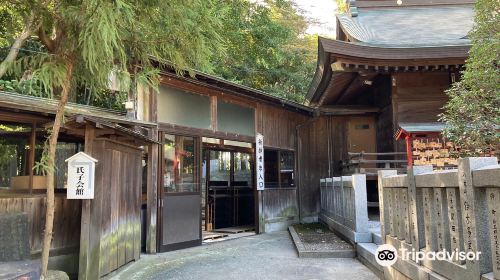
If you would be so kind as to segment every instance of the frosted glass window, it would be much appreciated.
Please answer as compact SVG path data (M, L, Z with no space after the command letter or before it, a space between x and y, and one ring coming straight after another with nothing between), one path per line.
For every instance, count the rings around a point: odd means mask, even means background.
M205 129L210 129L210 100L209 96L201 95L176 89L164 86L160 86L160 91L158 95L158 110L157 114L159 122L167 123L189 127Z
M236 104L218 100L217 105L217 114L218 130L220 131L240 134L242 135L255 136L255 129L254 108L242 106Z

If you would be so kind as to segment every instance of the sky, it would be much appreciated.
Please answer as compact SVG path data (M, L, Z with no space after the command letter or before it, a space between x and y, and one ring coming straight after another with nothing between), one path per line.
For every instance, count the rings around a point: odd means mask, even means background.
M336 5L335 0L293 0L299 8L303 10L305 16L314 21L310 25L307 31L308 34L316 34L325 35L329 37L335 37L335 15Z

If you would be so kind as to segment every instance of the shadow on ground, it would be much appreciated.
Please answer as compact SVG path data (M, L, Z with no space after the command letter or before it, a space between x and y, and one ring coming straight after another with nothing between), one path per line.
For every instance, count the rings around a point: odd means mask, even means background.
M157 279L221 279L225 280L234 279L344 279L374 279L378 278L370 270L358 261L354 259L299 259L287 231L266 234L256 235L188 249L154 255L142 255L140 260L128 265L117 272L108 275L105 279L136 279L140 280Z

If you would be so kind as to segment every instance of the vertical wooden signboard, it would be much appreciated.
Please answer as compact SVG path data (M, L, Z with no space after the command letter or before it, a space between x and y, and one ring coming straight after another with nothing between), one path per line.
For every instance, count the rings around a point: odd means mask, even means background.
M256 169L257 181L256 179L257 186L257 190L264 190L265 186L264 181L264 138L262 134L257 134L256 137Z

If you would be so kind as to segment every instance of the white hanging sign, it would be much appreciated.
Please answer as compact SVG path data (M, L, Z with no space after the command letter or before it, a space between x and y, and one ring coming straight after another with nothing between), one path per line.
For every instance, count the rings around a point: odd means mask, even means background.
M256 137L256 169L257 181L256 179L257 185L257 190L264 190L265 186L264 179L264 136L261 134L257 134Z
M94 183L95 165L97 160L83 152L80 152L66 159L68 166L67 189L67 199L94 199Z

